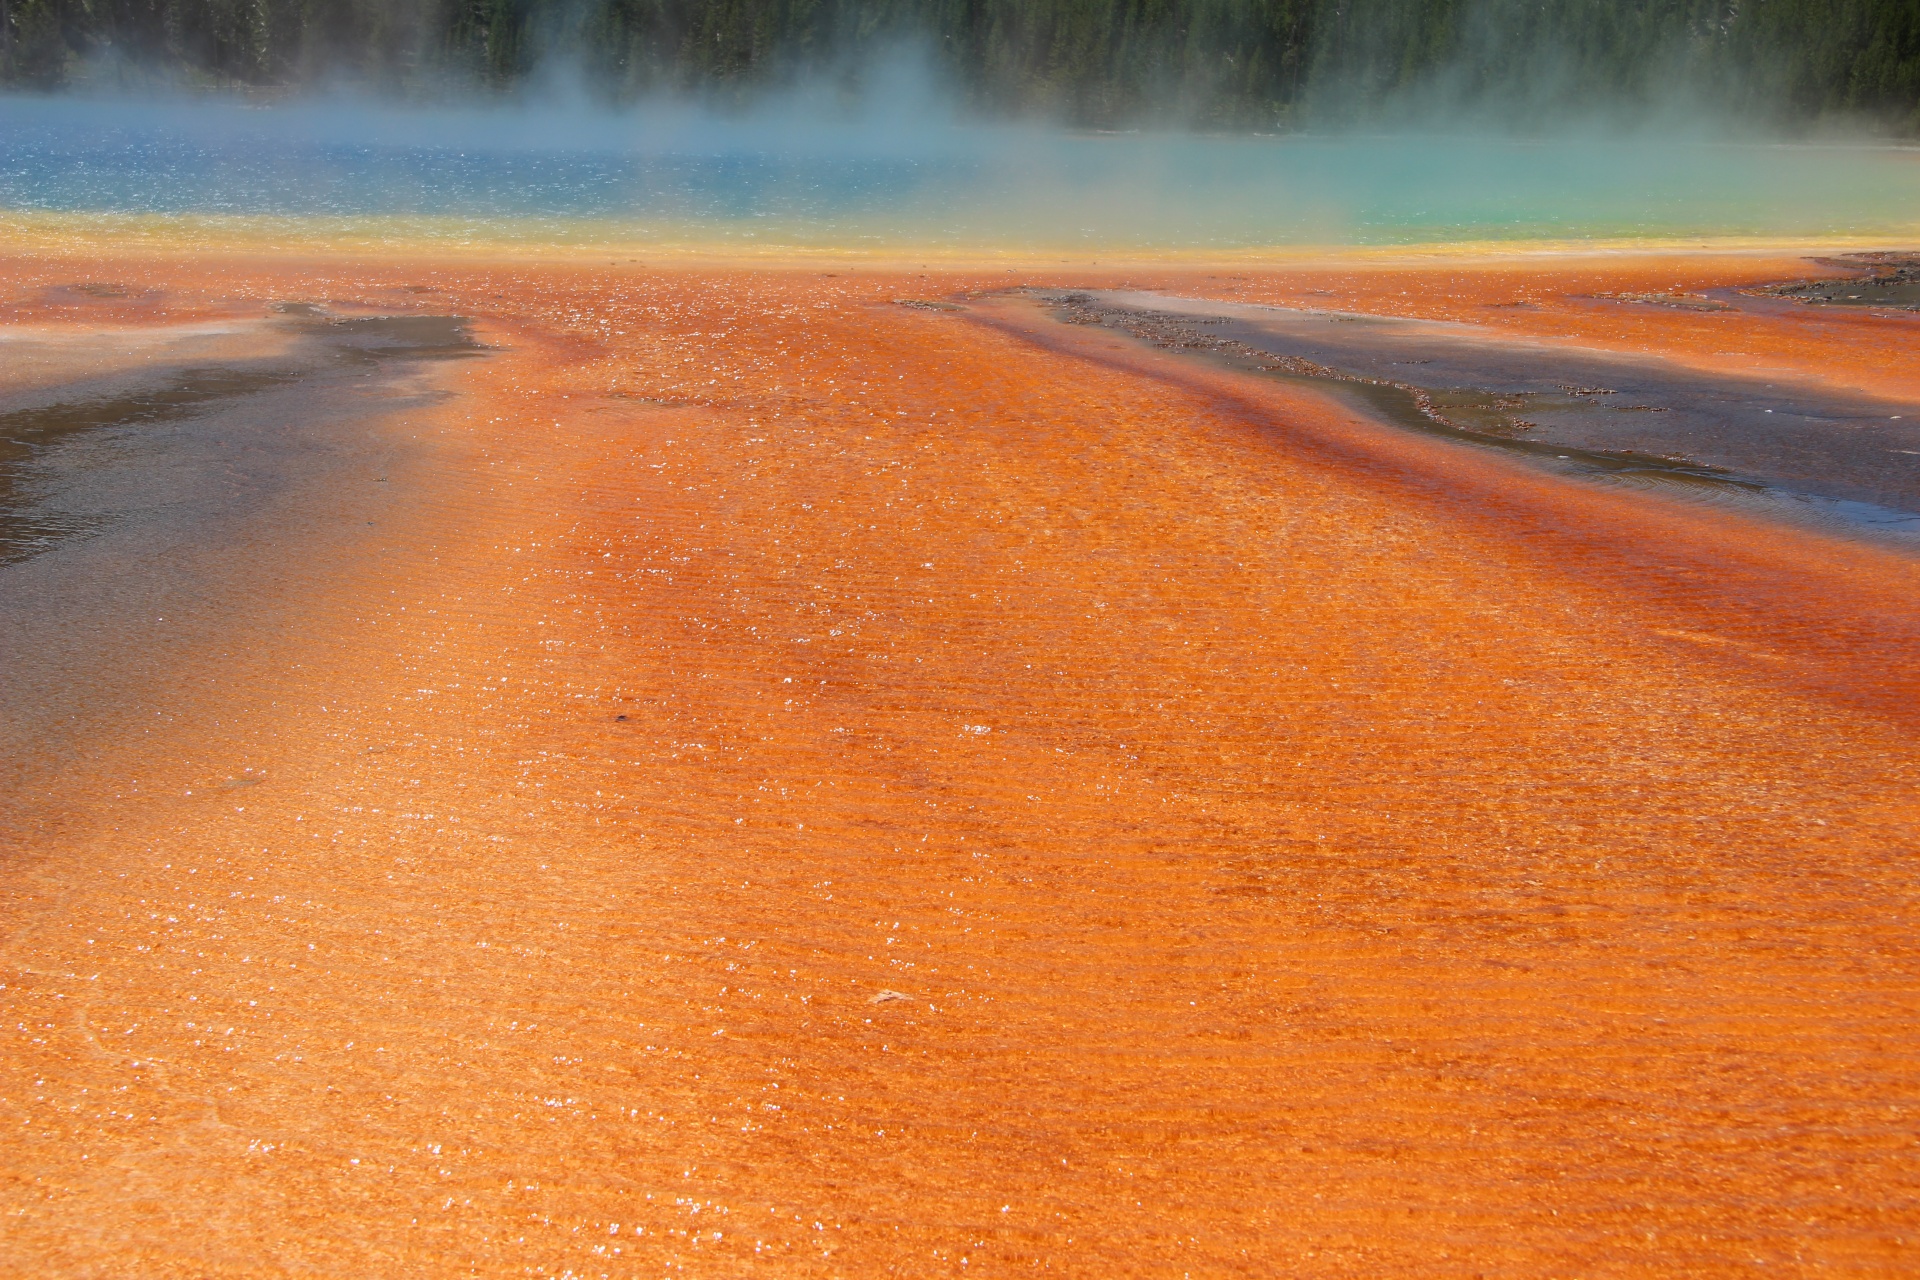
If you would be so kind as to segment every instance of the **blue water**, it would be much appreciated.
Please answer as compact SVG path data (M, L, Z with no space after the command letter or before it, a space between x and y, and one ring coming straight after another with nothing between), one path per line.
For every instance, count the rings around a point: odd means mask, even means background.
M775 112L727 119L669 106L620 114L561 108L390 111L343 103L251 108L221 103L135 103L0 97L0 211L296 219L393 219L420 232L533 237L704 237L797 243L907 240L953 246L1239 248L1289 244L1728 235L1902 237L1920 230L1920 151L1869 145L1781 145L1578 135L1545 140L1453 136L1253 137L1077 134L1033 128L963 126L929 113L848 118Z

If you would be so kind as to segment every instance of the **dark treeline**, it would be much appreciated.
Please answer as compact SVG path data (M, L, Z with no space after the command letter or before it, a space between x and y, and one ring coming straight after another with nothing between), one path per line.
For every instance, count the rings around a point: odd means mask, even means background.
M1920 0L0 0L0 79L19 87L109 86L159 78L205 86L275 90L334 80L414 99L521 85L541 67L563 67L597 96L623 100L662 90L734 97L809 74L855 82L878 52L918 47L973 107L990 112L1044 112L1085 125L1176 121L1212 127L1268 128L1477 109L1530 119L1568 110L1651 104L1713 106L1762 125L1791 125L1846 119L1920 133Z

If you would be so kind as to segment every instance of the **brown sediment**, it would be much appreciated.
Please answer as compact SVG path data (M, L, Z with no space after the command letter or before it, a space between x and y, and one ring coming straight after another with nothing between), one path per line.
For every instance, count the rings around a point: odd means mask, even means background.
M625 269L444 263L417 313L470 315L490 355L431 375L451 396L408 413L422 455L390 517L310 566L277 534L230 552L274 560L302 590L266 615L235 602L218 649L191 650L121 742L96 743L9 800L0 1105L6 1267L55 1274L1154 1274L1721 1274L1768 1266L1863 1275L1896 1271L1916 1225L1913 901L1916 562L1875 548L1562 481L1377 426L1313 392L1201 366L987 293L1017 282L1225 291L1204 272L1117 276ZM1911 357L1865 315L1853 364L1820 364L1842 342L1800 318L1582 302L1596 293L1733 288L1778 263L1631 261L1526 269L1529 309L1496 322L1718 363L1719 323L1811 376L1912 387ZM92 268L191 309L320 297L386 309L420 271L350 262L177 264L132 258ZM1342 268L1347 307L1432 316L1511 296L1512 269L1454 261L1444 269ZM1234 297L1331 287L1331 270L1245 274ZM32 259L6 264L18 295L59 282Z

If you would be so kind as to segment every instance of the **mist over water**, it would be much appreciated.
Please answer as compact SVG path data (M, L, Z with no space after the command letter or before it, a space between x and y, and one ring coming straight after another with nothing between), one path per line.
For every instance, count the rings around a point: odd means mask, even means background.
M0 208L14 216L123 215L328 229L350 224L398 237L590 243L711 242L766 246L1056 251L1231 250L1285 245L1750 235L1909 237L1920 227L1920 150L1865 142L1781 143L1567 128L1547 138L1452 132L1297 135L1102 133L961 119L930 92L907 90L852 106L803 92L730 115L666 100L617 111L559 102L411 110L346 100L252 107L217 101L0 97Z

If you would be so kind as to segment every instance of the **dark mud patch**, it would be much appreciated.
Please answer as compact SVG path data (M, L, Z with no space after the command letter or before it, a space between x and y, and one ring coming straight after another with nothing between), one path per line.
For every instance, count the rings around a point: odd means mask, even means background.
M1849 271L1846 277L1786 282L1749 291L1758 296L1789 299L1811 305L1895 309L1920 313L1920 254L1885 252L1874 252L1810 259L1818 265Z
M486 349L472 337L469 319L452 316L413 315L335 318L319 317L310 330L343 358L355 358L372 361L468 358L484 354Z
M1736 309L1733 304L1704 294L1627 292L1623 293L1607 293L1591 295L1595 299L1603 301L1626 303L1697 312L1722 312Z
M1142 341L1332 391L1379 419L1403 428L1497 451L1560 473L1741 506L1754 512L1908 546L1920 546L1920 407L1755 380L1710 377L1660 362L1516 342L1462 325L1215 304L1144 294L1040 293L1063 323L1111 327Z

